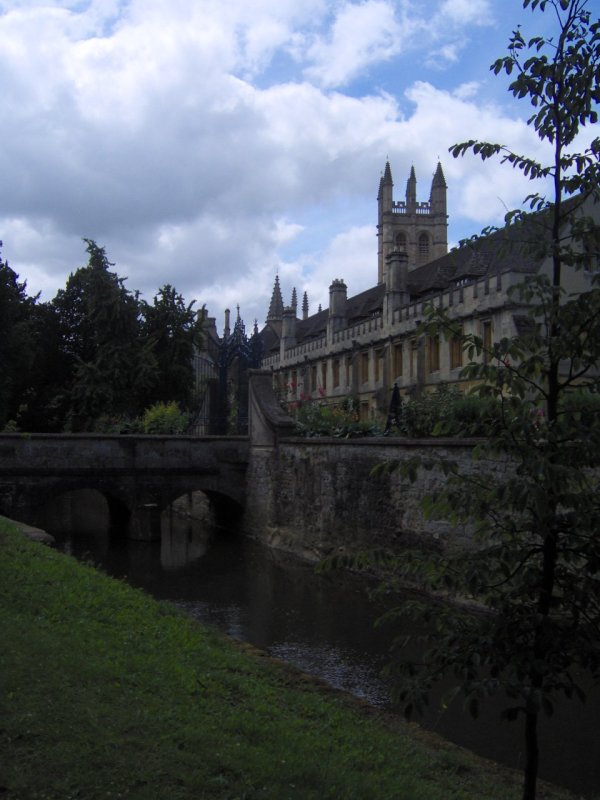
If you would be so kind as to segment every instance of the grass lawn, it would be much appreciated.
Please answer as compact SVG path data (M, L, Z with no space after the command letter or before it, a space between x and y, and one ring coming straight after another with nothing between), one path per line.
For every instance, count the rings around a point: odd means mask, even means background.
M0 798L8 800L86 800L125 798L134 800L406 800L518 800L521 776L479 759L413 726L368 708L275 661L199 625L180 612L43 545L28 541L9 524L0 521ZM568 793L544 788L539 797L566 800Z

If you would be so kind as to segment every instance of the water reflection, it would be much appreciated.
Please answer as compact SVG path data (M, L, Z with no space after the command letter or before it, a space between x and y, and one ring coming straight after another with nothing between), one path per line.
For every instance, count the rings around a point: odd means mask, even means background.
M268 550L241 536L216 535L208 522L197 524L177 513L163 516L161 543L127 541L115 532L88 530L81 532L68 531L61 536L63 549L79 557L90 557L108 572L146 590L158 598L171 600L202 622L216 626L228 634L251 643L377 705L389 707L389 688L379 673L387 658L387 633L373 627L373 621L382 610L367 599L364 582L342 573L318 575L310 565ZM581 793L592 793L600 783L600 753L596 732L600 726L600 697L597 690L585 708L576 702L559 703L554 718L542 720L541 740L542 776ZM522 767L522 725L499 722L501 703L488 703L480 720L474 722L463 710L460 698L447 711L434 701L423 723L461 745L518 769Z
M195 520L183 519L173 515L161 518L161 538L160 561L162 568L168 571L180 569L199 560L206 554L212 537L211 531L204 528Z

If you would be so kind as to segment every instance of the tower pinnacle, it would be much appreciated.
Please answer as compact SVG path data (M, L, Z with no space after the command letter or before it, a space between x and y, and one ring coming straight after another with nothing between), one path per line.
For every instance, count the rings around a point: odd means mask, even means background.
M278 274L276 276L266 322L282 321L283 316L283 311L284 309Z
M391 169L389 161L386 162L382 183L387 184L393 184Z
M437 167L433 177L432 184L432 189L436 187L440 187L447 188L447 186L442 168L442 164L438 161Z
M414 166L411 166L410 174L407 182L406 193L406 204L407 208L414 209L416 206L416 193L417 195L416 186L416 176Z

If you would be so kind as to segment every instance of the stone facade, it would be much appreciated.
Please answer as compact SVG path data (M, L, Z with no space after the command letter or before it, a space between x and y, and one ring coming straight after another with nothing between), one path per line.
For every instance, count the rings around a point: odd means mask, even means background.
M533 275L550 272L548 227L535 221L528 227L508 227L466 246L447 253L446 183L439 163L433 178L428 202L416 202L416 176L411 169L404 201L394 202L391 170L388 162L380 182L378 198L377 254L377 285L351 298L342 278L331 281L329 307L308 317L305 298L302 319L297 316L296 303L284 308L277 278L266 325L261 334L263 349L262 366L271 370L282 397L291 405L306 398L337 404L350 395L358 400L362 419L387 415L393 385L397 384L402 395L413 395L444 383L469 388L459 376L466 359L458 341L425 336L416 331L431 304L444 309L461 324L463 331L480 336L485 346L519 333L528 323L526 311L510 294L511 288ZM570 271L565 284L568 291L585 291L591 287L591 273Z

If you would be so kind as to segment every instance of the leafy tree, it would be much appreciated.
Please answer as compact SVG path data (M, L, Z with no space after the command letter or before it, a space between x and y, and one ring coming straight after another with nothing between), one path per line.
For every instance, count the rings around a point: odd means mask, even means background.
M94 420L103 415L138 414L145 404L146 394L156 379L156 362L148 344L143 342L141 334L140 304L137 294L133 294L125 288L123 279L109 269L114 265L107 259L105 250L89 239L85 239L89 260L88 265L70 275L65 289L58 292L52 304L59 321L62 355L69 366L71 379L67 392L69 405L67 424L74 429L89 429Z
M37 297L28 297L26 289L26 282L20 282L18 274L14 272L7 262L0 259L0 374L3 378L0 382L0 429L4 428L9 420L16 421L24 404L24 396L34 357L35 343L33 320Z
M183 297L171 285L165 284L155 296L151 305L142 301L142 335L157 362L157 370L155 380L150 390L152 401L166 403L174 400L184 406L189 407L193 398L195 378L193 359L195 348L201 344L204 309L194 310L195 300L186 305Z
M450 148L455 157L471 151L484 159L495 157L552 188L548 197L535 192L526 198L525 209L507 214L508 238L545 255L550 269L514 289L513 298L529 311L528 333L499 341L486 351L481 337L464 334L446 313L432 309L422 331L460 336L470 360L462 376L478 383L477 394L497 399L502 413L474 453L475 469L463 472L452 461L436 464L448 475L444 487L425 500L427 512L471 527L476 545L470 553L448 554L434 563L421 555L405 556L397 571L431 590L480 602L480 613L468 613L459 606L408 604L395 612L424 615L434 626L423 663L404 663L399 652L400 696L408 713L424 704L432 685L444 674L453 673L455 690L464 692L474 715L485 696L502 691L508 696L505 718L524 720L526 758L523 800L535 799L539 761L538 728L540 713L551 714L558 696L585 698L580 674L600 677L600 484L600 414L598 410L600 343L600 230L594 219L600 199L600 138L579 153L570 151L583 127L597 122L596 105L600 99L600 22L591 16L586 0L524 0L523 7L555 14L557 36L525 38L519 29L512 34L507 55L492 64L493 73L511 75L510 91L516 98L529 100L534 110L529 120L541 140L551 144L552 157L546 165L502 145L472 140ZM574 295L564 288L577 269L589 271L589 288ZM418 466L413 461L403 468L408 475ZM496 468L499 459L509 466L502 472Z

